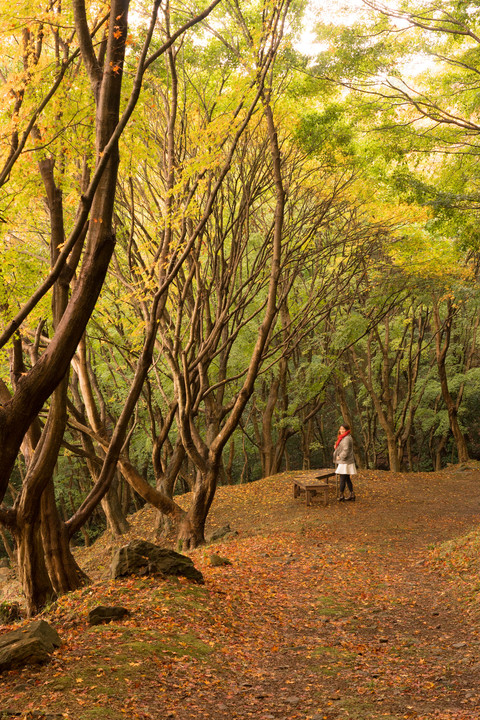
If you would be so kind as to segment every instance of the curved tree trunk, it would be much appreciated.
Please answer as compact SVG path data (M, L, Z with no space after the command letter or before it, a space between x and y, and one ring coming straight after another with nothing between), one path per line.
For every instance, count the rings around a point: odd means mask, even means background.
M106 163L94 195L91 207L92 216L101 221L90 224L87 236L87 246L72 296L66 305L69 278L62 275L54 290L54 320L55 332L46 349L30 370L18 382L13 396L1 413L0 451L2 455L2 466L0 470L0 498L4 495L20 447L30 426L49 397L53 395L47 421L30 463L20 494L15 503L16 525L14 532L17 543L20 574L30 615L37 613L54 594L52 584L49 580L43 550L39 515L42 494L52 477L66 421L66 394L70 361L92 312L105 277L115 243L112 227L113 206L119 158L117 142L113 143L110 156L103 152L118 122L122 80L122 72L114 72L110 57L121 68L124 54L127 26L128 0L115 0L112 4L105 73L99 69L96 139L96 147L99 164ZM49 195L49 207L51 211L52 258L55 259L64 240L61 206L61 192L53 188L55 197ZM49 183L53 177L54 159L48 159L39 166L43 176L47 178L46 189L49 194ZM78 225L79 232L86 222L80 219L89 208L83 197ZM74 6L86 9L79 0ZM117 26L123 28L120 33L113 32Z

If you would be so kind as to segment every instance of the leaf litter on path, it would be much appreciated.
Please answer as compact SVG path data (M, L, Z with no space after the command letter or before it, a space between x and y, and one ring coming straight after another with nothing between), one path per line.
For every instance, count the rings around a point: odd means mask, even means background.
M65 641L48 666L12 671L0 677L0 719L5 711L59 713L76 720L134 718L149 720L160 718L234 720L354 720L418 718L422 720L478 720L480 700L480 634L474 586L453 581L468 561L455 560L455 545L450 546L449 564L442 561L447 546L470 533L480 520L479 473L445 473L400 474L364 471L357 476L357 503L305 506L304 500L292 498L292 472L234 488L220 488L211 515L212 528L229 522L240 536L211 546L232 564L213 568L207 559L212 548L194 550L190 555L205 576L205 586L195 586L183 580L134 579L111 582L97 572L95 584L60 599L44 617L55 625ZM86 622L88 611L97 604L117 604L128 607L132 616L118 623L90 628ZM144 509L133 523L137 536L150 537L154 514ZM108 568L108 551L100 545L91 549L90 562ZM479 540L474 531L462 552Z

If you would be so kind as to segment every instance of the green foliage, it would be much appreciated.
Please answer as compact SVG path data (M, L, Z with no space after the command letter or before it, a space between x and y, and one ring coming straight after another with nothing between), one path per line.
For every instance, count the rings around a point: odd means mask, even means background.
M368 320L363 314L354 311L344 315L339 316L336 322L332 340L333 347L337 349L342 349L354 343L364 335L368 327Z
M353 142L354 135L351 122L347 115L347 108L339 103L328 105L322 113L310 112L301 117L295 135L300 145L308 154L317 155L338 150L347 156L356 154Z
M326 24L317 26L317 35L319 42L328 45L327 49L322 52L317 56L314 70L317 75L350 82L357 80L363 81L374 73L381 73L390 70L397 53L397 46L386 32L387 22L379 18L378 25L374 32L367 24L358 23L352 26Z

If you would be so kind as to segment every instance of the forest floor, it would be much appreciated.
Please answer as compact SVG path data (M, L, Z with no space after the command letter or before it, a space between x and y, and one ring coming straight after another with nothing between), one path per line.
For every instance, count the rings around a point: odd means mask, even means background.
M480 710L480 470L455 468L439 473L396 474L378 471L362 471L356 479L357 502L305 505L303 498L293 499L292 477L301 473L285 473L248 485L220 488L212 510L210 529L229 523L239 535L189 553L206 580L203 586L180 580L149 578L109 581L108 572L112 548L105 537L78 555L94 583L61 599L43 615L59 632L64 643L47 666L7 672L0 677L0 718L65 716L77 720L164 720L399 720L404 717L425 720L479 720ZM121 622L91 627L87 623L87 612L97 604L122 604L132 615ZM145 508L133 518L130 536L151 539L153 513ZM212 551L231 560L231 566L211 567L208 558Z

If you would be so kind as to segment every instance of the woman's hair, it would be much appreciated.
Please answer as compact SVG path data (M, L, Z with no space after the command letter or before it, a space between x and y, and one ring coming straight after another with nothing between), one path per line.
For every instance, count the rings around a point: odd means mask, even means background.
M342 426L346 429L344 430L349 430L351 429L349 424L345 422L340 423L342 424Z

